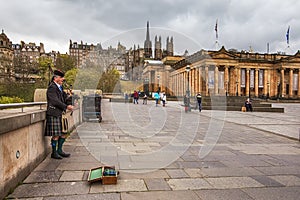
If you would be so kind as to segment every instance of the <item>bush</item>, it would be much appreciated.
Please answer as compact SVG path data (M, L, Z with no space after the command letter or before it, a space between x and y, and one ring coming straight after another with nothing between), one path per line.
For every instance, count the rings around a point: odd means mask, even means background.
M15 103L20 103L24 102L24 100L18 97L13 97L1 96L0 99L0 104L4 104Z

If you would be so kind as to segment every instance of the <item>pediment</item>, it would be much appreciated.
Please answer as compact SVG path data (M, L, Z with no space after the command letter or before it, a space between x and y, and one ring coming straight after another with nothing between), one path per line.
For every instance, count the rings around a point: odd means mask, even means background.
M214 53L210 55L212 57L210 58L217 59L234 59L235 57L236 56L228 52L217 52L215 53Z
M289 56L286 57L281 59L281 61L295 62L299 62L300 64L300 51L298 51L295 55Z
M226 50L224 46L222 46L220 50L212 53L211 55L210 53L211 58L216 59L234 59L235 57L235 55L230 52Z

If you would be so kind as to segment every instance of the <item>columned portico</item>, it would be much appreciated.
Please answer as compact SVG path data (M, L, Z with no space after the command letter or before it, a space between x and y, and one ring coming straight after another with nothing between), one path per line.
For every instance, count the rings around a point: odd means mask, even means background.
M189 89L192 96L199 92L204 96L219 95L261 97L278 98L276 97L291 98L300 97L300 51L294 55L282 55L278 56L273 54L261 54L257 53L228 51L223 47L218 51L208 51L202 50L177 63L174 66L175 71L171 73L174 79L172 87L176 88L174 94L181 95L185 95L187 87L187 80L189 75ZM191 69L188 74L184 69L189 64Z

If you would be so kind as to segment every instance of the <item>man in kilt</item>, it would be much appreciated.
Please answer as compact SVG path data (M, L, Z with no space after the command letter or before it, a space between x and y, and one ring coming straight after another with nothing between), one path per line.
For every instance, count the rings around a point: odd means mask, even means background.
M58 159L62 159L62 157L69 157L70 155L69 153L65 153L62 149L63 143L65 142L66 134L62 132L62 113L67 110L72 110L74 106L66 104L66 100L67 94L63 90L62 86L64 79L64 73L59 70L55 70L53 75L52 80L48 87L47 92L47 104L46 121L46 125L45 136L52 136L51 141L52 151L51 158Z

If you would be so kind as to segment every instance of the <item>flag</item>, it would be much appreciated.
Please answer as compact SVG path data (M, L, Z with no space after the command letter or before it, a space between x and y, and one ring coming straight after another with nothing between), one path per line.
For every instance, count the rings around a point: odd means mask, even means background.
M289 46L289 37L290 25L287 30L286 37L287 43Z
M215 26L216 36L216 40L218 40L218 20L217 18Z

